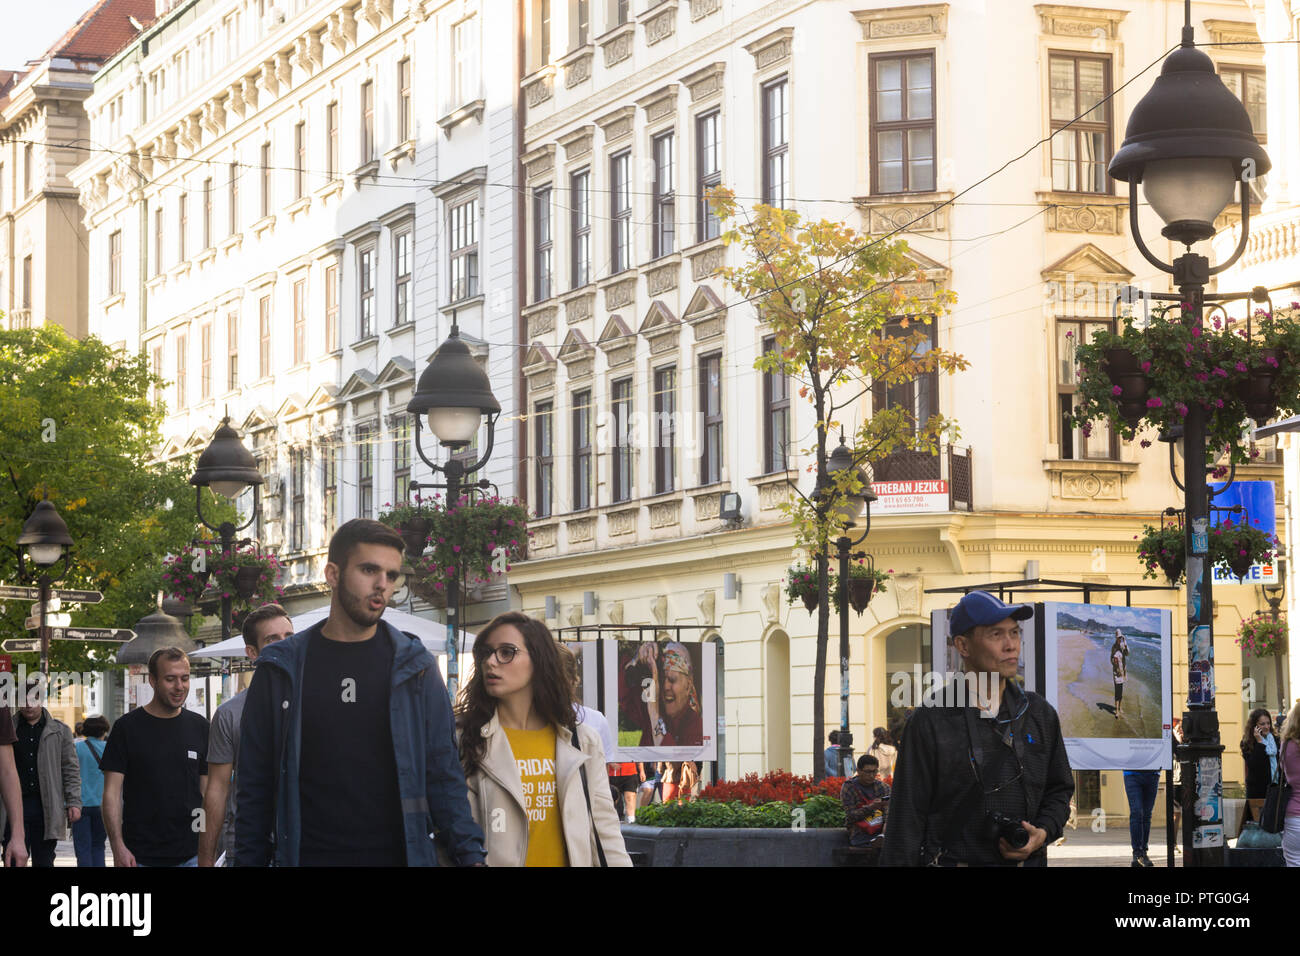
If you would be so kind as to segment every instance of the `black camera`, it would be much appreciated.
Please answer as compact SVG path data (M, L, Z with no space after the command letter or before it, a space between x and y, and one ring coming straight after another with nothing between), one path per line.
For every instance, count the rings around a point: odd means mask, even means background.
M1023 848L1029 841L1029 834L1021 821L1009 816L999 813L989 811L986 816L989 822L989 828L994 838L1003 838L1014 849Z

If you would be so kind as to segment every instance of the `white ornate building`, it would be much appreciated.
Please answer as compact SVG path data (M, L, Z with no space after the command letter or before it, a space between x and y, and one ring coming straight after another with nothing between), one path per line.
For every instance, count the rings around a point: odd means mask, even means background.
M429 477L414 452L412 421L405 411L415 380L448 330L452 312L483 357L507 417L513 408L514 72L480 70L480 63L512 62L515 32L510 17L486 16L483 0L200 0L168 11L98 73L88 107L94 149L73 175L85 208L90 250L90 329L107 340L145 351L167 384L158 397L167 405L165 457L202 450L224 413L243 431L265 477L261 519L249 532L285 557L302 604L317 603L326 543L336 524L356 516L372 516L407 497L410 480ZM512 492L513 429L503 423L488 476L507 494Z

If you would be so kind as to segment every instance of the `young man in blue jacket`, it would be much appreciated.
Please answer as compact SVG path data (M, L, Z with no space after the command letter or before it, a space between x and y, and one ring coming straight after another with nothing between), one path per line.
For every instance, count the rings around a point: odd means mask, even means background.
M341 526L330 541L325 577L333 593L327 619L266 649L259 658L243 712L237 773L236 866L434 866L437 862L432 834L438 830L455 862L466 866L484 863L482 830L473 822L455 740L451 704L435 660L418 642L380 619L401 577L402 540L392 529L369 519L355 519Z

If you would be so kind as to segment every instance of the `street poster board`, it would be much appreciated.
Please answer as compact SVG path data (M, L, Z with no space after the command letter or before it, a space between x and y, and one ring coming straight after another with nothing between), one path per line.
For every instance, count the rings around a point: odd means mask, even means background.
M962 671L962 660L952 640L948 625L951 608L931 611L931 635L932 671L937 675L943 675L945 680ZM1018 671L1018 676L1025 690L1039 691L1039 676L1036 664L1036 648L1035 631L1039 607L1034 604L1035 616L1020 622L1023 636Z
M1271 537L1276 537L1276 503L1274 482L1266 480L1252 480L1209 484L1214 495L1211 503L1217 508L1242 507L1243 512L1239 514L1223 511L1211 511L1210 529L1230 521L1236 524L1244 520ZM1213 587L1270 584L1276 580L1276 564L1271 561L1266 563L1255 563L1245 577L1240 579L1228 569L1219 566L1213 567Z
M628 641L607 639L603 640L605 714L614 726L618 742L617 761L711 761L717 759L716 646L711 642Z

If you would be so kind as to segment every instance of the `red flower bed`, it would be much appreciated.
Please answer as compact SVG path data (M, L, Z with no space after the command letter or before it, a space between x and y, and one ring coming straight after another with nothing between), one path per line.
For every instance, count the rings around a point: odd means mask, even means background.
M774 801L801 803L811 796L826 795L838 799L845 777L827 777L819 784L815 784L811 777L793 775L786 771L774 771L760 777L755 773L751 773L736 781L719 781L705 788L699 796L698 800L726 803L736 801L751 806Z

